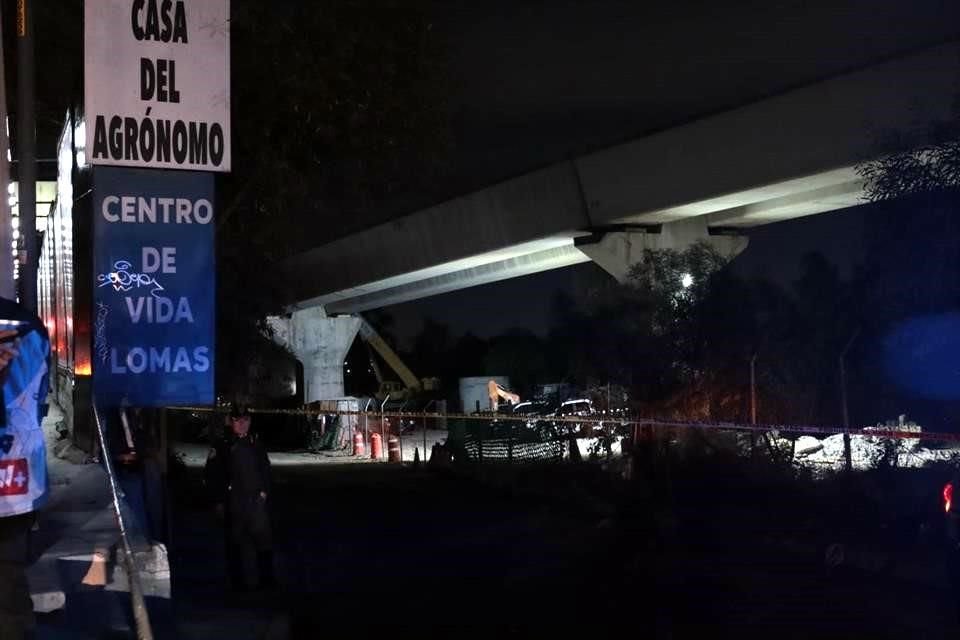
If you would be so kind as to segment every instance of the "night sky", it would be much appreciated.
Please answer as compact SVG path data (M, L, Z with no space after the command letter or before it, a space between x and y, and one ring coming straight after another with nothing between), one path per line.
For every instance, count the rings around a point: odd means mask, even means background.
M756 100L901 53L960 36L960 3L931 0L915 2L865 0L841 3L794 0L759 3L722 3L687 0L666 4L596 0L592 2L532 2L438 3L436 29L448 49L454 88L450 103L454 137L452 193L464 193L554 162ZM411 338L426 317L449 323L455 334L468 331L487 337L517 326L544 333L550 323L550 303L557 291L568 290L578 281L598 277L599 267L586 264L390 307L401 340ZM819 250L846 275L862 259L863 210L854 208L751 230L750 246L734 263L742 276L765 275L785 285L796 277L802 254Z
M528 0L488 0L484 2L436 3L436 33L447 49L453 87L450 98L454 149L453 193L461 194L592 149L601 148L767 97L900 54L960 36L960 3L948 0L856 0L841 2L818 0L773 0L766 2L722 2L693 0L659 3L613 0L535 2Z

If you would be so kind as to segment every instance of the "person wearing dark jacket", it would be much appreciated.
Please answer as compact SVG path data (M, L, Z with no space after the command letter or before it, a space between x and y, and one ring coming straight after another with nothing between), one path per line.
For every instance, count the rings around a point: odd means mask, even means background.
M275 587L271 533L267 503L270 493L270 464L266 451L255 435L250 432L250 416L248 410L234 404L227 419L229 427L227 435L209 451L205 468L205 480L218 512L223 514L225 525L225 538L228 572L231 585L236 591L245 590L247 583L244 568L244 557L251 547L255 550L257 559L258 585L261 589Z

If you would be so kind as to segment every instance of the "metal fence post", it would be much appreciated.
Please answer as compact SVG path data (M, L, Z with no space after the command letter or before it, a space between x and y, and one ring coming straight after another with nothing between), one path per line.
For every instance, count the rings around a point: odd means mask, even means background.
M757 420L756 385L755 366L758 354L754 353L750 360L750 398L751 424L756 428ZM752 429L750 433L751 456L756 458L756 429Z
M153 635L133 552L128 538L126 524L121 513L119 491L103 425L94 400L93 405L94 419L102 453L102 458L107 475L111 492L114 511L119 526L121 542L124 554L124 563L128 578L131 596L131 601L138 640L153 640Z
M368 422L370 404L372 403L372 398L368 398L364 410L364 441L365 447L370 447Z
M380 420L381 440L381 456L383 455L383 451L387 450L388 448L387 438L385 434L384 409L385 405L390 399L390 394L387 394L380 406L380 414L381 422Z
M845 361L847 353L857 338L860 332L859 326L844 347L839 357L839 375L841 400L844 431L843 435L845 470L848 473L852 471L852 456L849 429L850 430L847 391Z

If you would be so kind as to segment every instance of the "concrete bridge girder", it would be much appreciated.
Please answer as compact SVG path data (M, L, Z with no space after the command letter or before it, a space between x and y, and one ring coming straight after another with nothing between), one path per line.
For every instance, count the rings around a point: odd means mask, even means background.
M343 362L358 332L361 320L357 317L347 316L328 317L322 306L296 310L289 317L269 317L268 322L274 334L274 340L291 351L304 366L304 402L311 402L344 397Z
M929 142L930 124L952 121L960 78L960 44L954 41L795 88L774 96L644 136L619 145L576 157L326 243L286 261L279 271L295 285L289 302L300 309L323 304L329 312L350 313L592 260L621 280L644 248L684 248L702 238L730 256L744 249L747 239L732 235L750 228L862 204L863 184L856 170L858 163Z
M577 240L577 248L621 283L626 281L631 267L642 260L644 251L670 249L682 251L700 241L706 241L723 256L731 259L737 256L747 247L749 240L748 236L736 234L711 235L705 218L692 218L663 225L653 230L638 227L598 234Z

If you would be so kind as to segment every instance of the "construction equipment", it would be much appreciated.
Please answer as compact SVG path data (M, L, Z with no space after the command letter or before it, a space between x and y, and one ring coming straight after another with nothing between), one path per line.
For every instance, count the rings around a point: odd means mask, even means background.
M499 403L500 399L506 400L509 404L514 405L520 403L520 396L507 390L495 381L491 379L487 384L489 401L490 405L490 410L494 412L498 412Z
M400 378L400 382L385 379L372 353L370 355L371 366L379 384L379 389L374 396L381 402L389 396L390 400L402 402L421 392L438 390L439 386L439 378L419 378L407 367L396 353L377 332L362 316L358 316L360 320L359 334L370 349L374 350L395 373Z

